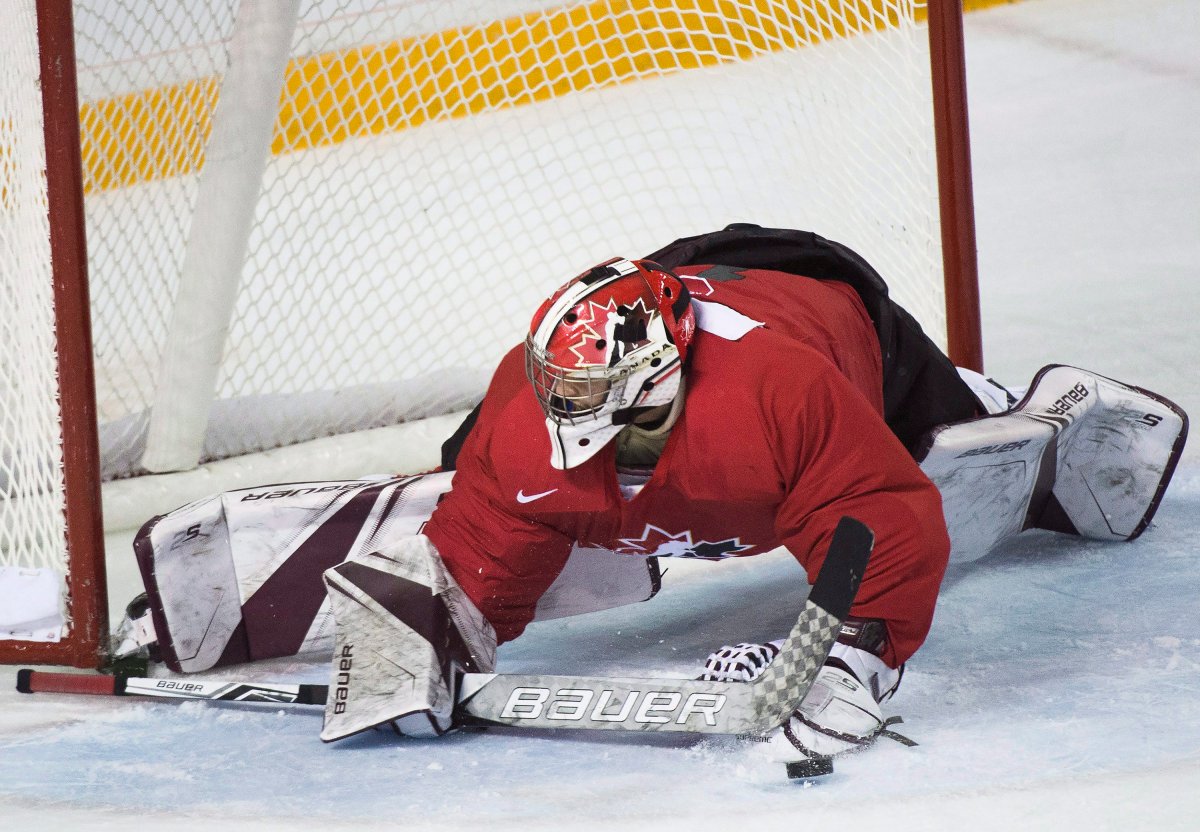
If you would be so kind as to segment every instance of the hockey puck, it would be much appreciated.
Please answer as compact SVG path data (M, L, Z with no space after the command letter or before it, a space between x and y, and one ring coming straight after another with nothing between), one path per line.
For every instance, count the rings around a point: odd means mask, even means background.
M787 778L806 780L832 774L834 769L831 757L819 756L786 763Z

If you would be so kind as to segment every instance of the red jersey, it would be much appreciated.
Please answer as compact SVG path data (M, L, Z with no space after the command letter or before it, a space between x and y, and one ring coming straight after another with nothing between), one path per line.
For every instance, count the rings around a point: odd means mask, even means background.
M537 601L563 568L574 541L636 556L716 558L753 555L784 545L815 580L837 521L847 514L872 527L877 543L851 614L886 621L890 638L885 661L894 666L906 660L925 639L950 550L939 494L882 419L881 359L875 330L855 292L846 285L771 271L697 267L679 269L696 301L720 304L762 324L733 338L705 330L704 314L690 350L684 406L649 480L635 497L626 501L618 485L615 441L580 466L564 470L552 468L545 419L524 372L522 346L511 350L497 369L476 422L460 452L452 488L424 527L454 577L493 625L501 642L516 638L532 618Z

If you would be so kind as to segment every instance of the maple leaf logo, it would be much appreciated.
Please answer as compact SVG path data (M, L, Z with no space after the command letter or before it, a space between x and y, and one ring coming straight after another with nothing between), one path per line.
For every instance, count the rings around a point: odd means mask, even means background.
M710 296L715 293L714 282L719 283L745 279L744 271L727 266L718 265L712 266L696 275L692 276L688 275L680 276L682 281L689 281L688 286L690 294L694 297L703 298Z
M631 352L649 343L648 326L653 317L653 312L640 297L631 305L619 305L615 299L610 299L603 303L589 299L578 312L571 330L572 343L568 348L575 358L575 367L612 365Z
M609 315L615 310L615 302L604 305L589 300L579 313L573 332L574 342L568 349L575 355L575 362L572 366L581 367L591 365L604 365L603 350L596 350L595 343L605 337L604 333Z
M646 524L642 536L638 538L622 538L613 550L620 554L661 557L674 557L715 560L733 556L753 548L752 545L741 543L737 537L719 541L694 541L690 529L674 534L650 524Z

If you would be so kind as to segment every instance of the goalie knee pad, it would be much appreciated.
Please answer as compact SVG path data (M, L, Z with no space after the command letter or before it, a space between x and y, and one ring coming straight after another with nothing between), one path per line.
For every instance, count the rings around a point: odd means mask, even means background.
M1187 416L1177 405L1155 394L1070 366L1052 365L1038 372L1023 399L1009 412L933 429L926 439L924 452L917 455L921 468L940 489L952 546L951 561L969 561L983 556L999 542L1027 528L1041 528L1105 540L1132 540L1146 528L1155 512L1181 453L1187 430Z

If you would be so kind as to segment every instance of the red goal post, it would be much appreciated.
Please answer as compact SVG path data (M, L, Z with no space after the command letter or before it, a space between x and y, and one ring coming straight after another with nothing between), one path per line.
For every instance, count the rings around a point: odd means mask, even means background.
M982 335L970 149L962 5L960 0L929 0L928 21L936 144L942 251L946 300L947 352L956 365L983 372Z
M49 512L66 517L56 556L64 565L66 638L56 644L0 638L0 662L94 663L107 629L99 494L133 523L206 492L245 483L428 468L439 431L480 394L488 372L546 290L591 262L653 250L671 239L741 221L805 228L850 245L874 263L960 366L982 369L961 6L953 0L383 0L295 0L204 0L182 20L164 20L115 1L15 0L36 11L54 300L58 391L35 394L61 403L59 452L62 484L32 488L62 499ZM302 450L287 473L224 473L240 458L277 457L287 446ZM26 554L0 521L0 568L46 560ZM0 455L0 486L14 483L19 470L24 447ZM357 435L369 437L356 457L320 443ZM0 117L0 164L18 148ZM0 492L0 508L31 501ZM6 200L20 190L0 180ZM407 429L436 423L431 435Z
M51 300L54 349L40 377L16 377L12 362L4 368L4 429L16 433L28 428L28 422L13 419L11 398L37 397L53 411L43 414L57 424L58 436L39 446L20 446L13 436L5 444L3 490L0 494L0 566L15 571L31 567L50 567L63 579L61 607L63 626L57 640L29 640L23 632L0 637L0 663L32 663L98 667L107 648L108 616L84 218L72 18L69 0L36 0L37 51L39 73L30 79L40 88L44 145L44 193L33 197L18 180L41 172L16 169L25 163L14 157L17 144L13 122L28 111L12 108L9 122L0 127L0 156L8 149L0 183L0 208L5 214L6 249L0 283L8 299L18 296L14 283L44 281L42 299ZM11 232L23 214L45 230L45 252L13 257L22 242ZM11 350L37 349L26 339L17 338L4 345ZM33 313L18 303L4 312L22 317ZM4 25L29 24L19 13ZM3 98L11 106L17 94Z

